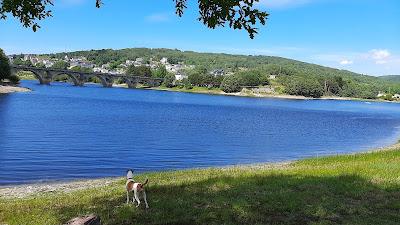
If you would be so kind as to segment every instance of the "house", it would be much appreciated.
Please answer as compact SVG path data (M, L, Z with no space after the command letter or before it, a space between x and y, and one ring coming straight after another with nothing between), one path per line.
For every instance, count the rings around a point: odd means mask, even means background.
M30 60L33 55L27 54L25 56L24 54L24 59L22 60L26 61Z
M125 64L128 66L132 65L136 62L131 60L130 60L126 60Z
M12 56L7 56L10 63L14 63L13 62L14 57Z
M222 69L215 69L213 70L209 73L216 77L217 76L224 76L225 75L225 71Z
M377 96L378 98L383 97L387 96L386 95L386 93L382 92L379 91L378 95Z
M142 65L143 61L144 61L143 58L136 58L135 63L135 64Z
M184 79L187 79L188 77L188 76L180 72L179 72L175 74L175 80L180 81Z
M55 63L49 60L46 59L41 62L45 65L46 68L52 67L54 64Z
M400 94L394 94L392 98L395 99L400 99Z
M274 80L276 79L277 75L269 75L269 79Z
M168 62L168 58L164 57L160 60L160 62L161 64L166 65Z

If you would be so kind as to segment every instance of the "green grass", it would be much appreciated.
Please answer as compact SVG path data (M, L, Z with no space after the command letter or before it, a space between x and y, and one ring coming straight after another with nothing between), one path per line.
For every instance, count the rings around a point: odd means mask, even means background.
M294 162L288 165L271 168L259 166L249 167L204 169L144 174L135 178L142 181L147 176L150 181L147 190L150 209L138 208L125 204L124 180L122 179L106 187L68 193L56 193L22 199L0 199L0 224L61 224L73 217L90 213L97 213L105 224L303 224L400 224L400 149L386 151L308 159Z

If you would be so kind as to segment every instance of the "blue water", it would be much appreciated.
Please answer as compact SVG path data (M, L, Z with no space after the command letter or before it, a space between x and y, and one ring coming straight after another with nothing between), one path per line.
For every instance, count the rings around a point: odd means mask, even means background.
M50 86L39 85L37 81L23 81L21 85L31 88L34 92L0 95L0 185L115 176L123 176L127 168L133 168L138 172L265 162L273 162L297 159L308 157L361 151L395 143L400 135L400 105L389 103L323 100L289 100L235 97L117 88L105 88L94 85L83 87L75 87L69 84L54 83Z

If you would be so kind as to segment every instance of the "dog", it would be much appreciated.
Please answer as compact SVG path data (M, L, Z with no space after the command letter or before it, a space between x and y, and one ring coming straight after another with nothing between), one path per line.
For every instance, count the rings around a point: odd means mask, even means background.
M140 203L141 203L139 194L142 194L144 202L145 202L146 208L149 208L147 201L146 193L144 187L148 182L148 178L144 183L139 183L134 181L133 176L133 170L129 169L127 172L126 190L127 200L127 205L129 202L129 192L133 192L134 196L132 199L132 202L138 201L136 202L138 203L136 207L139 207Z

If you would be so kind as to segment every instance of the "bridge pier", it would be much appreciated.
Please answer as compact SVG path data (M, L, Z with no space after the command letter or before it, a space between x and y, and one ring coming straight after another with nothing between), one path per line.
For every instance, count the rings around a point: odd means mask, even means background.
M51 83L52 79L52 74L48 71L38 71L34 73L37 77L39 80L40 84L49 85Z

